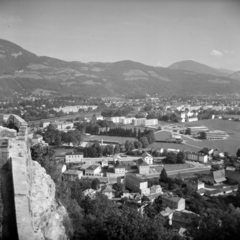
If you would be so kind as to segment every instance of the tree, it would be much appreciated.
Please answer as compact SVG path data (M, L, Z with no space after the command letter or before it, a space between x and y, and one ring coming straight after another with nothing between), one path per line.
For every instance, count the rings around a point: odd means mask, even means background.
M184 152L180 151L177 155L177 163L185 163L186 156Z
M114 150L114 154L116 154L120 153L120 145L118 144L116 144Z
M43 121L40 121L39 126L39 127L43 127Z
M100 186L100 182L99 179L96 178L92 180L91 183L91 188L95 190L98 190Z
M175 164L177 161L177 155L176 154L172 152L168 152L167 156L166 157L165 162L171 164Z
M160 178L159 181L165 183L169 182L168 181L168 178L167 173L164 167L163 168L160 174Z
M142 142L142 147L145 148L149 145L148 139L145 137L141 137L140 140L141 144Z
M236 154L237 158L240 158L240 148L238 149Z

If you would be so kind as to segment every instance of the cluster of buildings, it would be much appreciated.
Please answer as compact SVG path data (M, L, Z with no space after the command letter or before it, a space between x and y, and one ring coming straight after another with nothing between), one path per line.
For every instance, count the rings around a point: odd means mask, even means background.
M200 126L200 125L198 126L192 126L187 128L185 132L193 137L199 138L207 140L221 140L226 139L228 138L228 134L224 131L216 130L210 130L206 127L204 126Z
M127 124L131 124L135 126L148 126L157 125L158 123L158 119L150 119L142 118L128 117L121 116L117 117L112 117L108 120L111 120L113 123L127 125Z
M62 131L66 131L67 130L72 129L74 128L74 124L73 122L65 121L56 121L54 122L44 122L43 124L43 128L47 127L50 124L54 125L56 128L57 129Z
M91 177L91 178L98 177L115 178L120 177L124 177L128 173L134 173L144 175L150 175L150 165L153 164L153 157L147 152L142 154L141 158L131 158L128 162L125 158L123 162L120 156L116 154L112 158L110 157L102 159L98 158L84 158L83 153L77 152L73 153L72 152L68 153L62 154L55 156L56 161L61 161L66 163L64 168L63 175L68 179L70 175L69 174L75 175L76 178L80 178ZM70 170L79 170L74 172ZM73 175L70 179L74 179Z
M90 109L93 110L94 110L99 106L93 105L77 105L73 106L66 106L57 108L53 108L54 111L58 112L62 111L64 113L68 114L73 112L74 113L79 112L77 111L82 110L86 111Z

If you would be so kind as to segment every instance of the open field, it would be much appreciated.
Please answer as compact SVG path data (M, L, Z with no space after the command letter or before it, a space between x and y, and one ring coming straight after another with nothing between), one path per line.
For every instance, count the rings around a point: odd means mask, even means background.
M220 130L225 131L229 134L231 138L240 140L240 122L226 120L216 119L208 119L206 120L201 120L196 122L186 123L185 124L186 127L190 126L199 125L203 125L207 127L211 130Z
M188 145L187 144L198 147L199 149L205 147L216 149L219 149L220 151L225 152L225 151L235 155L238 149L239 147L240 149L240 139L238 140L233 139L219 140L215 140L209 141L205 140L201 141L195 141L186 137L182 136L183 139L186 140L186 145L188 148ZM191 146L189 146L189 148L191 148Z
M207 175L211 172L208 170L202 170L204 171L192 172L184 173L180 173L180 174L182 178L197 177L201 176L202 175ZM173 174L169 174L169 177L174 178L178 176L179 174L179 173L175 173Z
M170 171L175 171L179 170L180 171L184 169L189 169L194 167L194 165L185 163L183 164L164 164L164 167L168 173ZM150 167L156 170L157 172L161 173L161 172L163 168L163 166L161 165L157 166Z
M126 140L132 141L136 140L135 138L127 137L122 137L112 136L96 135L92 135L90 136L86 136L84 139L84 141L92 140L96 140L94 139L101 141L101 140L106 141L116 141L120 143L125 143Z
M160 141L164 140L169 139L173 136L172 135L169 131L160 131L156 133L155 134L155 139L156 141Z

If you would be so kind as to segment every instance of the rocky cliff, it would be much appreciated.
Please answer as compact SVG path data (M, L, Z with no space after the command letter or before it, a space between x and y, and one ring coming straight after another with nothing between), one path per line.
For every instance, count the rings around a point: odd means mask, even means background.
M15 209L17 232L19 240L42 240L44 239L49 240L66 240L67 238L63 224L63 220L67 215L65 208L58 203L55 198L55 184L51 178L46 172L44 168L41 167L39 163L31 159L30 147L27 135L27 130L26 125L17 133L13 135L13 130L9 130L9 132L4 128L4 138L0 139L3 143L0 149L0 152L5 153L0 155L1 167L8 164L10 170L12 175L13 194Z

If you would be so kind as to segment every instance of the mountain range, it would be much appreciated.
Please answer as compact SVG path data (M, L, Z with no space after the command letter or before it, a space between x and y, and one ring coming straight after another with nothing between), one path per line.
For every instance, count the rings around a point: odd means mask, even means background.
M181 95L186 94L234 93L240 93L240 88L239 73L233 73L232 71L221 69L215 69L200 63L189 60L175 63L167 68L150 66L128 60L110 63L104 63L96 62L84 63L75 61L69 62L45 56L38 56L7 40L0 39L0 97L12 97L17 93L50 94L78 94L84 96L114 96L136 94L153 94L170 95L177 94Z

